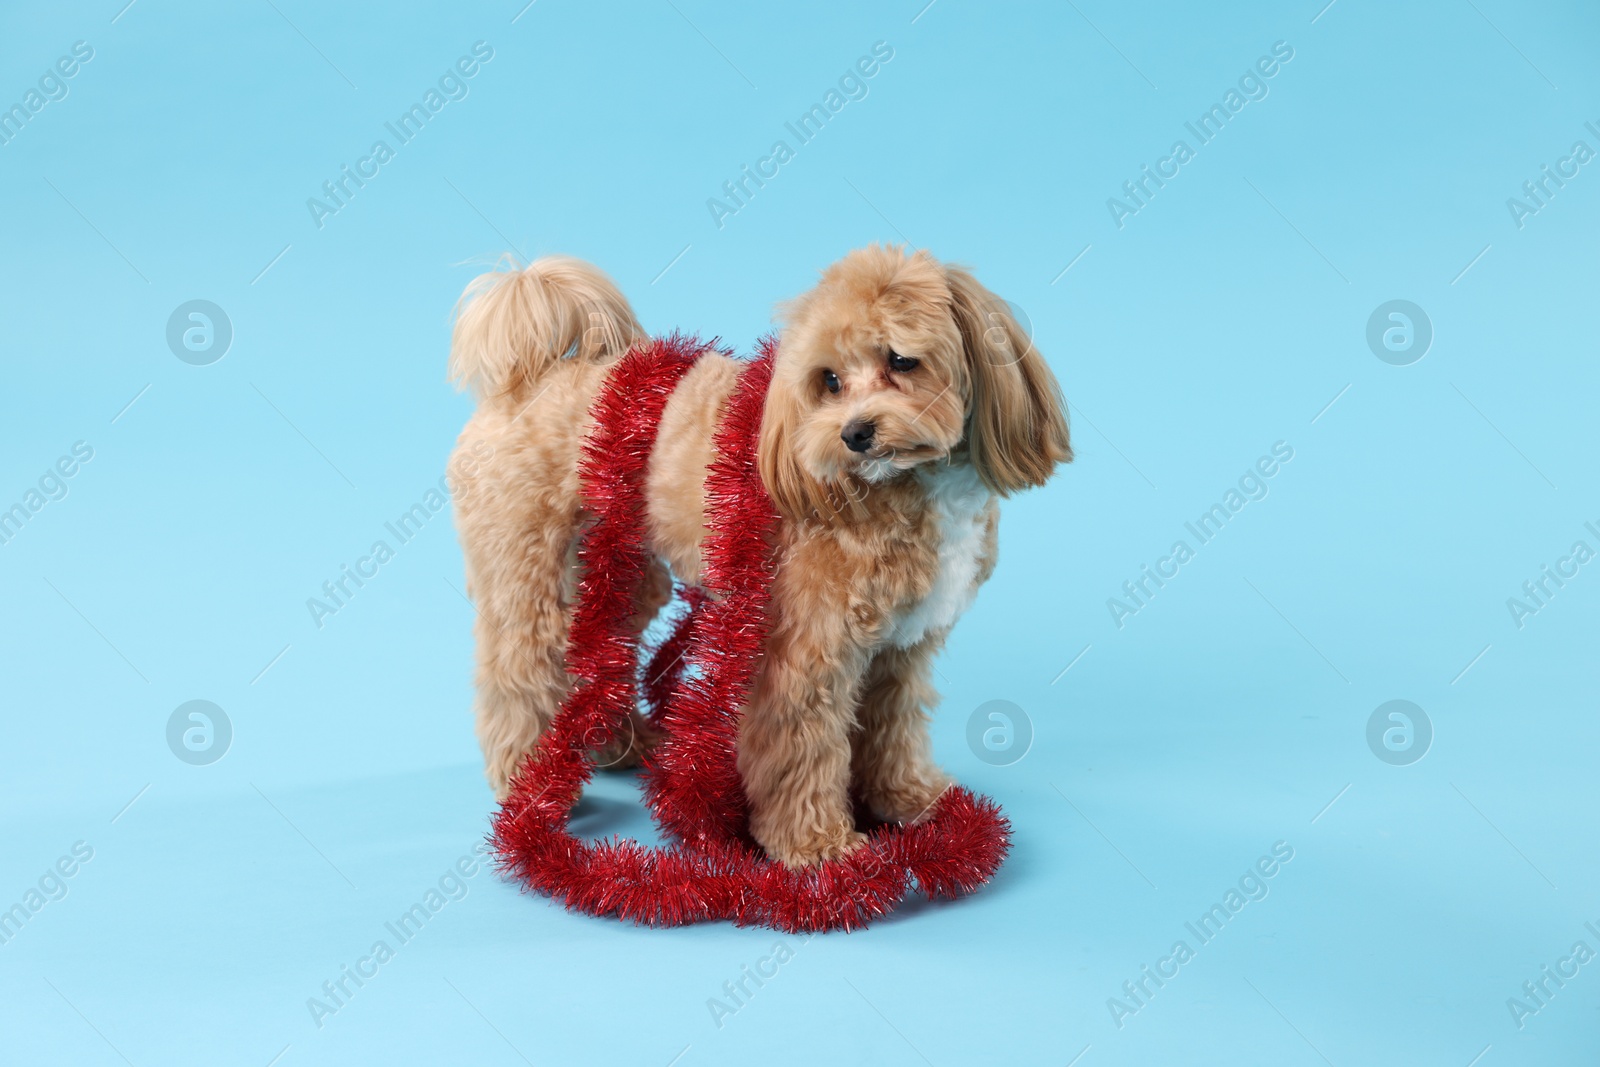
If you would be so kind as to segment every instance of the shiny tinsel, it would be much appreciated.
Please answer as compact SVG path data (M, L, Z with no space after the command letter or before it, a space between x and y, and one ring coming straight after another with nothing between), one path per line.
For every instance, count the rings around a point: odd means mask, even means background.
M567 645L568 670L578 681L536 749L525 761L494 821L492 836L502 870L575 910L656 926L719 919L795 932L858 928L893 909L915 885L932 898L964 895L987 883L1009 850L1009 825L993 801L953 786L924 821L912 826L878 826L861 849L816 867L795 871L768 859L748 835L746 804L735 761L738 718L760 662L765 636L778 519L760 480L754 453L777 344L766 338L757 359L745 364L716 434L715 460L708 475L708 524L703 588L682 591L688 609L641 673L638 642L628 624L649 561L643 545L645 473L662 411L674 388L706 345L676 334L638 347L615 366L594 406L595 423L581 462L585 507L595 518L578 547L583 576ZM592 772L589 753L611 740L641 696L665 735L645 762L645 795L658 824L676 843L662 850L619 839L585 843L568 830L568 818Z

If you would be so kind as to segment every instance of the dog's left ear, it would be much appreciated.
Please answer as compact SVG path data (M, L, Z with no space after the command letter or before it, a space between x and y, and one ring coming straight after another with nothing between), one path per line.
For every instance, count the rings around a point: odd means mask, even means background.
M1045 484L1058 464L1072 460L1065 403L1049 366L1016 321L1007 305L962 268L946 267L945 278L952 295L953 313L961 335L970 383L967 440L971 461L985 484L1001 495Z

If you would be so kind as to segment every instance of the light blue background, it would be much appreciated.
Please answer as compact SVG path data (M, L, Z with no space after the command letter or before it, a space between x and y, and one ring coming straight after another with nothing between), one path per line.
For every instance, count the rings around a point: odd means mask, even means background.
M4 687L2 908L81 839L95 855L0 953L0 1060L19 1063L842 1063L1499 1065L1591 1063L1599 1049L1600 963L1590 963L1519 1030L1506 1003L1600 922L1595 845L1595 567L1586 568L1519 630L1505 603L1600 520L1593 447L1599 165L1590 164L1519 230L1505 203L1600 121L1600 13L1577 3L1150 4L719 5L701 1L328 6L295 0L212 5L112 1L9 6L0 19L0 101L11 103L79 39L95 56L0 153L5 323L0 506L10 506L79 439L95 456L0 552ZM451 305L466 281L503 252L579 254L613 273L651 330L687 329L747 347L822 265L871 240L909 241L961 263L1026 311L1072 405L1078 459L1049 486L1006 504L1000 567L940 659L937 755L959 780L1000 800L1016 826L1015 851L992 887L957 905L915 905L862 933L788 940L794 958L720 1029L706 1003L782 938L721 925L655 932L570 914L482 874L319 1030L305 1004L484 835L491 804L470 727L470 617L455 536L442 512L319 631L304 604L435 482L471 405L443 380ZM480 39L495 57L340 213L318 230L304 203ZM1118 630L1105 604L1280 439L1295 459L1139 613ZM853 101L721 230L705 205L880 39L895 55ZM1121 230L1105 203L1281 39L1295 58ZM1107 1004L1279 840L1295 859L1138 1013L1115 1026ZM176 360L163 338L172 309L197 297L223 306L236 333L225 359L199 368ZM1430 752L1410 767L1381 763L1364 740L1372 709L1399 697L1423 706L1436 731ZM966 717L991 698L1017 702L1037 734L1021 762L994 768L966 748ZM191 698L222 705L235 735L220 763L189 767L166 748L167 716ZM1391 367L1366 347L1367 316L1397 297L1423 306L1436 334L1420 363ZM599 781L581 827L647 835L627 778Z

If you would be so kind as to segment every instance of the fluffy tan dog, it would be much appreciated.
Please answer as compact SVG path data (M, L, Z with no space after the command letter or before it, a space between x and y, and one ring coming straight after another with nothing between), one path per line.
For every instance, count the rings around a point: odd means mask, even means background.
M738 759L756 840L778 861L798 867L837 857L863 842L852 818L852 790L881 820L911 822L928 811L949 781L932 760L927 711L937 699L929 679L932 659L995 565L999 497L1044 482L1071 454L1063 401L1051 372L1004 304L964 270L890 246L853 251L824 272L817 286L788 305L758 445L759 471L781 517L767 649L740 726ZM453 335L450 374L477 394L478 408L458 440L458 458L494 451L492 461L458 463L457 520L477 614L477 730L491 783L499 796L562 702L572 681L564 668L566 634L577 582L575 544L585 522L578 467L592 400L612 364L646 336L624 297L600 270L578 260L551 256L518 271L483 274L463 294ZM659 559L634 621L641 630L670 596L669 575L697 584L706 525L704 483L720 408L736 382L740 363L708 351L681 381L665 409L647 477L647 546ZM639 719L627 750L601 754L602 762L631 763L654 738Z

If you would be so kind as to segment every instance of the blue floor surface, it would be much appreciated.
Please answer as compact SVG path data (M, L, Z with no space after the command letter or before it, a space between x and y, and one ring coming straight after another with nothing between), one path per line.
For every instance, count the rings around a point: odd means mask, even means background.
M0 689L0 1063L77 1065L566 1064L1298 1065L1436 1067L1589 1064L1600 1054L1600 864L1595 855L1600 498L1595 452L1600 13L1580 3L1173 3L720 5L699 0L597 6L550 0L428 6L74 1L0 13L0 109L0 186L5 215L0 344ZM478 855L492 805L471 731L471 613L448 509L426 506L471 403L444 382L451 304L499 254L575 253L611 271L651 331L690 330L750 351L773 311L843 252L874 240L908 242L963 264L1016 305L1070 400L1077 462L1003 508L1000 565L939 660L935 753L955 778L999 800L1015 826L1015 850L991 886L958 903L914 902L866 931L801 938L716 924L658 931L576 916L498 880ZM609 775L587 792L577 825L586 833L650 836L631 776ZM380 539L393 556L332 613L314 602ZM990 701L1010 702L1011 749L982 746ZM401 539L389 527L420 501L428 518ZM828 117L804 139L789 128L817 103Z

